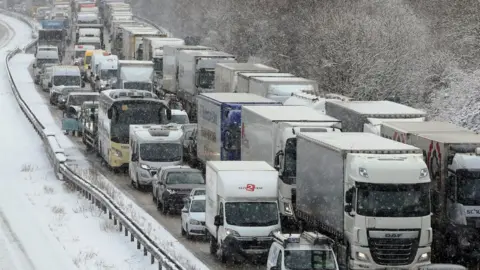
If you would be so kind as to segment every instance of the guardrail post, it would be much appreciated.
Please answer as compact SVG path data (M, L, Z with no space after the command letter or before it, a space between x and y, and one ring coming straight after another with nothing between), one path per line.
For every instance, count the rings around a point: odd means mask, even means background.
M152 253L150 257L151 259L151 264L154 264L155 260L154 256L153 255Z
M138 238L137 239L137 249L140 249L141 245L141 244Z
M144 245L144 256L147 256L148 254L147 249Z
M117 219L118 218L114 217L114 225L117 225Z
M123 226L121 222L119 222L119 231L122 232L123 228Z
M125 231L125 236L128 236L128 229L126 227L124 231Z
M134 240L134 236L132 232L130 235L131 235L130 239L131 237L131 242L135 241Z

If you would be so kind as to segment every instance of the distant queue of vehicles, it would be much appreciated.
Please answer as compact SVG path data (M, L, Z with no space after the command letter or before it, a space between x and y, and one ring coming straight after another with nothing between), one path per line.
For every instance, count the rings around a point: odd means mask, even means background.
M330 238L340 264L352 269L417 268L429 265L433 254L434 261L457 262L467 265L479 263L473 249L480 244L476 236L476 178L480 141L478 134L446 123L425 121L425 112L388 101L361 102L330 94L320 95L317 82L295 76L261 64L237 63L235 56L206 47L183 45L181 41L173 39L168 42L165 34L131 18L128 4L101 0L98 9L74 1L76 44L73 60L83 69L83 77L99 92L98 103L85 118L84 141L88 148L97 150L112 170L128 169L133 186L141 189L151 185L153 198L162 212L182 209L182 233L193 234L204 225L210 244L210 251L224 261L237 255L269 254L269 269L284 269L289 265L285 250L272 251L272 241L282 243L280 229L292 227L322 232L321 240ZM112 40L110 47L115 56L98 49L98 44L78 43L81 35L92 35L95 39L98 32L81 30L87 28L95 29L102 20L106 24ZM189 175L201 175L201 170L206 172L205 199L205 220L201 220L192 201L204 198L188 195L191 189L205 184L205 180ZM171 125L174 105L184 108L192 122L198 121L197 126L184 133L186 126ZM322 254L318 268L313 261L314 253L309 251L306 268L337 269L327 265L328 260ZM199 165L200 170L182 166L185 148L190 149L196 145L196 153L187 159ZM38 44L36 65L57 60L39 57ZM301 245L303 235L286 242ZM172 102L160 98L167 95L176 95ZM108 31L101 30L99 40ZM398 124L391 133L387 128Z

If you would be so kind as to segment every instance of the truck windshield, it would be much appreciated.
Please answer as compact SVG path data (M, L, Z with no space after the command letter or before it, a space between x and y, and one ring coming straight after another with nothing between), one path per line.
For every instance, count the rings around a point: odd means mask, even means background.
M160 103L154 103L140 102L138 103L115 104L113 108L113 115L111 125L111 140L116 143L127 144L129 141L129 125L154 124L167 124L165 123L161 123L161 118L159 114L159 110L165 106Z
M172 185L177 184L205 184L205 181L201 173L202 172L192 171L186 171L182 172L172 172L168 173L166 181L166 184Z
M467 177L463 177L459 176L457 179L457 191L458 193L457 198L458 202L464 205L473 206L480 205L480 177L476 178Z
M198 82L198 86L199 88L208 89L212 89L213 87L215 74L214 70L201 70L199 73Z
M149 82L124 82L123 90L124 89L134 89L151 91L152 89L152 84Z
M296 138L289 138L291 139L287 139L285 147L284 166L283 178L284 177L295 177L296 175L296 167L297 147L296 148L297 143Z
M80 86L81 84L81 78L78 74L78 76L54 76L53 79L53 85L57 86L61 85L70 86Z
M158 162L169 162L178 161L182 158L181 154L182 150L182 147L180 143L144 143L140 145L140 156L143 161Z
M415 217L426 216L430 214L430 204L429 183L413 184L401 184L397 185L393 184L373 184L357 183L357 213L362 216L383 217Z
M55 64L59 63L59 60L57 59L37 59L36 62L37 68L42 68L44 64Z
M190 211L190 212L197 213L201 213L205 212L206 201L204 200L193 200L191 204Z
M242 226L259 227L270 226L278 224L278 208L276 202L227 202L225 205L225 209L226 223L235 226Z
M105 70L101 70L100 74L100 78L103 80L109 80L117 77L117 70L113 69L108 70L104 69Z
M287 269L292 270L313 270L336 269L336 265L334 256L332 251L326 250L285 250L284 264Z

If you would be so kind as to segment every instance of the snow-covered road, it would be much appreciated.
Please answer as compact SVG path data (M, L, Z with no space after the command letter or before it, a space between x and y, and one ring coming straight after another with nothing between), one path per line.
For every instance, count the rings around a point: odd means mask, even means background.
M42 142L18 106L10 87L3 62L8 51L16 47L25 45L30 39L30 28L18 20L1 15L0 20L0 82L0 123L1 127L0 138L0 170L2 174L0 178L0 269L16 270L43 269L55 270L84 269L157 269L157 265L151 265L148 257L137 251L136 246L131 244L129 238L123 236L107 217L100 212L90 203L81 197L67 184L56 179L46 154Z

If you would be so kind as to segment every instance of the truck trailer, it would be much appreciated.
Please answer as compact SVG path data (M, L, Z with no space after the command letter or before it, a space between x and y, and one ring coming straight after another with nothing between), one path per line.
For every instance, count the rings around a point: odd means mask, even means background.
M282 225L289 226L293 225L293 211L295 199L296 159L296 136L301 132L339 132L341 127L341 123L338 119L316 112L314 109L303 106L245 106L242 108L241 155L241 159L247 161L263 160L278 170L279 184L279 188L278 195L282 220Z
M264 98L256 95L245 93L204 93L197 96L198 110L197 155L202 165L211 160L240 160L240 147L241 115L241 108L246 105L250 106L255 105L281 105L281 103Z
M369 132L380 136L380 123L388 121L407 121L409 122L414 121L421 122L425 121L426 116L426 112L401 104L390 101L350 101L328 100L325 104L325 110L327 114L342 120L343 128L344 132Z
M215 92L235 92L237 84L238 73L243 72L256 73L254 72L263 73L269 72L278 74L279 70L262 64L244 63L219 63L215 68Z
M295 214L303 229L318 231L334 239L337 244L337 254L339 262L350 269L413 269L430 264L430 256L432 237L430 199L430 177L420 149L416 147L386 139L370 133L313 133L305 132L297 135L297 193Z
M480 250L480 190L480 135L469 130L450 123L433 121L420 123L412 122L386 122L381 125L381 136L393 139L422 149L433 182L431 187L432 199L432 225L434 232L433 259L437 262L453 262L471 266L479 265L480 254L475 250Z

